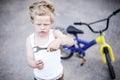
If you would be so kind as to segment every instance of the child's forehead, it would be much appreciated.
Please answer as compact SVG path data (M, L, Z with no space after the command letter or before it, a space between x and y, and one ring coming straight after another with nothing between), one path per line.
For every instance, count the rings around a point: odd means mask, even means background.
M34 19L34 21L38 23L39 21L39 23L42 22L40 23L45 22L51 22L51 20L50 16L35 16Z
M36 20L50 20L50 16L37 16L37 15L33 18Z

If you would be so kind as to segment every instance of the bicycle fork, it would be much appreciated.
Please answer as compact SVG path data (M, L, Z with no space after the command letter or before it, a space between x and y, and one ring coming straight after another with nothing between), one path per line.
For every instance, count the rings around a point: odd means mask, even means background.
M101 47L100 48L100 52L102 59L103 63L107 64L106 63L106 59L105 56L104 49L107 49L109 53L111 61L114 62L115 60L114 53L113 55L112 47L108 44L105 42L105 38L104 35L100 35L97 39L96 37L96 42L98 43L102 43Z

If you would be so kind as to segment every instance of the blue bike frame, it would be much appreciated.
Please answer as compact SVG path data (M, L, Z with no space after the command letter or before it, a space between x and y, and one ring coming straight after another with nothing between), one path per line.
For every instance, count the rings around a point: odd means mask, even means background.
M80 39L79 39L77 34L73 35L75 36L75 41L76 41L78 46L76 48L75 44L74 46L68 46L64 45L63 48L68 48L68 49L72 51L70 52L78 52L83 55L82 56L83 58L85 56L85 52L87 49L95 44L97 44L96 40L95 39L91 41L87 41ZM81 45L82 45L82 46L81 47Z

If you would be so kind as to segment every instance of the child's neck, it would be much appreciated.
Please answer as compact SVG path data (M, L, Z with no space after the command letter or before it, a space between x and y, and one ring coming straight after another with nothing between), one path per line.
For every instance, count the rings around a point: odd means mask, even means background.
M39 46L44 45L49 41L49 32L48 34L44 36L40 36L39 34L35 34L35 44Z
M39 38L45 38L49 36L49 33L47 33L44 35L39 35L39 33L35 33L35 36Z

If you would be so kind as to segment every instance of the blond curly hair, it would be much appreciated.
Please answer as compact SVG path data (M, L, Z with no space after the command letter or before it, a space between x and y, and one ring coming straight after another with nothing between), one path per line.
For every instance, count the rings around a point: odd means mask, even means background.
M36 15L39 16L50 16L52 22L54 22L55 13L55 9L53 5L53 3L48 0L39 0L36 2L32 3L29 7L30 16L31 20L34 20L34 18Z

